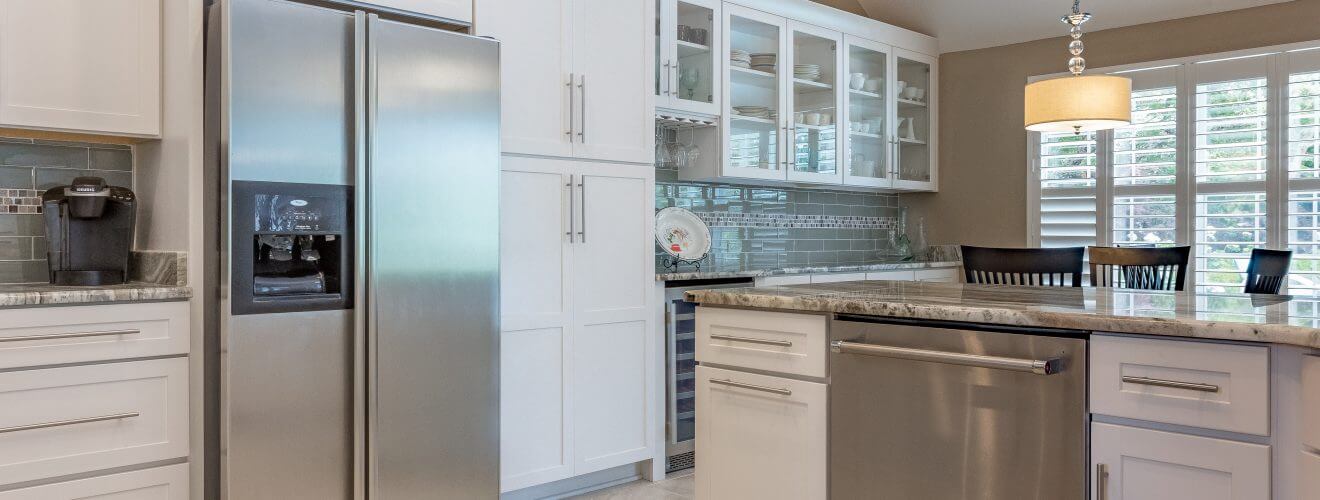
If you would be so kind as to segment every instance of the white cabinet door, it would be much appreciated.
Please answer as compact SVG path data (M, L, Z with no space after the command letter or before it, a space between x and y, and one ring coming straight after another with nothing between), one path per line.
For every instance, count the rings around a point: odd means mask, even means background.
M0 500L187 500L189 496L189 464L177 464L168 466L89 478L0 492Z
M837 120L843 105L842 82L843 62L839 48L842 42L841 33L793 20L787 20L788 40L786 44L787 51L781 65L787 73L784 91L786 112L792 112L785 144L788 164L787 180L791 182L805 182L837 185L843 183L841 130L845 130Z
M1302 439L1304 444L1316 450L1320 450L1320 356L1308 356L1303 360L1302 388L1303 400Z
M894 94L893 113L890 118L894 152L891 165L892 185L895 189L922 191L936 191L938 186L937 156L938 152L938 60L934 57L902 49L896 47L891 62L889 88L898 91L899 82L903 83L903 94ZM919 92L925 95L918 97L912 93Z
M1311 499L1320 498L1320 454L1313 453L1309 451L1300 451L1301 471L1301 480L1299 484L1299 499Z
M785 155L787 148L783 142L792 113L785 108L786 98L783 94L786 73L782 60L787 50L786 22L784 18L732 3L725 3L722 10L723 55L736 50L758 55L757 66L746 68L725 63L721 86L723 107L721 133L723 159L720 176L782 181L787 180L788 160Z
M472 22L473 0L368 0L367 3L404 11L412 12L464 22Z
M610 164L579 163L575 169L578 173L577 243L573 247L573 309L575 333L572 343L572 400L576 463L574 473L578 475L651 458L654 445L652 419L654 392L659 384L652 348L653 318L650 296L654 291L654 273L652 224L653 190L653 167Z
M503 160L501 183L501 491L509 491L572 476L572 420L565 395L571 393L569 353L571 344L569 246L567 237L569 213L568 161L506 156Z
M160 134L161 112L161 0L0 0L0 127L22 127L94 133L154 137Z
M654 97L648 90L652 81L652 63L654 38L649 35L654 26L654 0L573 0L573 65L577 80L574 84L577 123L574 128L574 157L600 160L652 164L654 159ZM533 23L542 21L528 17Z
M1092 498L1107 500L1256 500L1270 498L1270 450L1268 446L1100 423L1092 424L1091 448L1092 456Z
M721 2L717 0L660 0L659 46L657 52L655 90L657 107L714 116L719 114L720 74L725 57L716 55L721 46L720 12ZM679 26L687 27L681 34Z
M825 384L697 366L697 454L696 497L701 499L822 500L826 498L827 393Z
M497 38L501 43L501 135L503 152L568 157L573 153L570 109L577 109L577 102L570 107L570 95L575 91L569 84L572 69L572 5L570 0L478 0L475 9L474 32L479 35Z

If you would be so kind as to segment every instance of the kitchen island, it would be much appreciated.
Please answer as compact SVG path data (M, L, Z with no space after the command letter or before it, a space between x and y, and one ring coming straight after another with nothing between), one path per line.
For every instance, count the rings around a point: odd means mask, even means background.
M1209 498L1290 500L1320 497L1320 299L1305 297L1079 288L1017 287L925 282L857 281L851 282L691 291L687 298L700 304L696 316L698 497L715 499L735 491L757 491L766 498L841 498L872 491L908 498Z

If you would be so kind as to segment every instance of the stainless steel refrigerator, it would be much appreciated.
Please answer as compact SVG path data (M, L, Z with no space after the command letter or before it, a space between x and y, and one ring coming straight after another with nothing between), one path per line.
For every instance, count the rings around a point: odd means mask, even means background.
M365 12L354 2L263 0L215 0L207 10L206 80L208 216L217 226L209 236L219 260L207 261L207 497L237 500L495 498L498 494L498 311L499 47L495 41L447 31L444 21Z

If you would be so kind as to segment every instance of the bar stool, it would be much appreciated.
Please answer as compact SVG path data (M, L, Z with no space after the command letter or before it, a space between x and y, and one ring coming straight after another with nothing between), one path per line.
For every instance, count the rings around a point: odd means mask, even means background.
M1151 248L1088 247L1091 286L1151 290L1183 290L1191 247Z
M1292 251L1288 250L1273 250L1256 248L1252 250L1251 256L1247 270L1247 278L1243 293L1254 294L1278 294L1289 269Z
M961 245L966 283L1036 286L1064 286L1081 287L1085 247L1051 248L989 248Z

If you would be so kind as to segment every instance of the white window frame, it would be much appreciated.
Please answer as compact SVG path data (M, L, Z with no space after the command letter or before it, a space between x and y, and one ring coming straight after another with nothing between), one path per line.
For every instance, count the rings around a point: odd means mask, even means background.
M1173 82L1177 89L1177 157L1175 189L1177 197L1176 244L1195 246L1196 185L1195 180L1195 109L1196 65L1200 63L1224 63L1233 59L1263 57L1268 59L1269 124L1267 132L1270 139L1267 173L1264 185L1267 196L1267 248L1287 248L1289 182L1287 168L1288 76L1315 67L1314 63L1302 63L1297 71L1293 70L1290 58L1302 52L1320 49L1320 40L1288 44L1086 70L1091 74L1122 74L1133 78L1134 90L1165 87L1145 80L1145 74L1154 74L1158 71L1174 71ZM1113 131L1102 131L1097 134L1096 246L1113 246L1112 210L1115 194L1112 175ZM1027 195L1026 220L1028 229L1025 246L1038 247L1041 243L1040 133L1027 132ZM1069 76L1067 72L1028 77L1027 83ZM1187 272L1192 281L1196 275L1194 255ZM1137 185L1137 189L1119 188L1127 193L1140 192L1143 188ZM1311 53L1298 60L1313 61ZM1195 290L1193 281L1186 289Z

